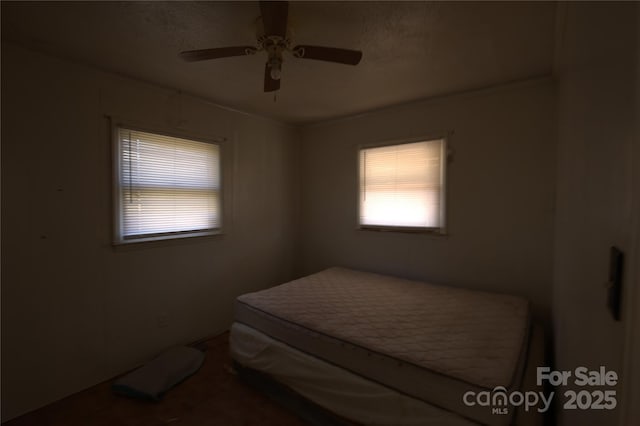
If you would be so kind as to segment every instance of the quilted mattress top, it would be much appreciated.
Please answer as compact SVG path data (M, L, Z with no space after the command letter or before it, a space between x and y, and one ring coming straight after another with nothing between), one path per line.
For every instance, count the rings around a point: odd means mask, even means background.
M238 302L319 333L327 335L462 381L484 387L491 388L512 383L522 351L528 336L529 322L529 303L518 297L441 286L341 268L331 268L324 271L265 290L240 296Z

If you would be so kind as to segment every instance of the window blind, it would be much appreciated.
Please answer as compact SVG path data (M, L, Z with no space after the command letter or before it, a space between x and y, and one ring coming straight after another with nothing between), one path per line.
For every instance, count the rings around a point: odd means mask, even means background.
M220 152L217 144L189 140L138 131L124 128L118 128L119 156L120 216L119 224L121 241L182 234L210 232L220 227Z
M444 139L433 140L363 149L360 152L360 224L367 226L382 226L418 228L442 228L444 224L443 211Z

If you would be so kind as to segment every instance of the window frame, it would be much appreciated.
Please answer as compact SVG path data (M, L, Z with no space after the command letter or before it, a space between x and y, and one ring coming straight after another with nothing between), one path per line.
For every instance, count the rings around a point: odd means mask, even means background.
M112 227L112 244L116 246L163 241L222 235L224 231L226 205L225 200L225 168L224 161L227 149L226 144L228 140L226 137L204 137L185 132L170 130L163 128L146 126L116 119L111 116L111 139L112 157L111 161L112 177ZM219 168L219 188L218 192L219 206L219 225L216 229L206 230L181 231L151 234L138 238L124 238L122 234L123 229L122 206L122 192L121 179L122 175L121 150L119 132L120 128L163 136L185 139L192 141L217 145L219 154L218 164Z
M448 192L447 177L449 169L450 149L449 139L451 132L445 133L430 134L425 136L397 139L357 145L356 154L356 186L357 190L356 223L356 229L360 231L391 232L399 233L428 234L436 236L448 236ZM362 150L422 142L436 141L434 140L442 140L441 175L440 210L441 226L437 227L422 227L391 225L368 225L362 224L360 219L362 206L361 167L360 161Z

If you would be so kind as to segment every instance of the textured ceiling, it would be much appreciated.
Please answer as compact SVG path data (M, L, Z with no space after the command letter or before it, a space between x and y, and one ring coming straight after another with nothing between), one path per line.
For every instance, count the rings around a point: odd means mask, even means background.
M178 53L185 50L236 45L254 44L259 7L258 2L47 2L43 3L2 1L2 38L35 49L59 55L205 98L222 105L288 122L311 122L353 114L394 104L549 74L552 66L555 4L543 2L524 3L398 2L291 2L289 23L294 44L314 44L363 50L363 61L355 67L285 56L281 88L274 103L274 95L261 92L265 54L190 63L179 60Z

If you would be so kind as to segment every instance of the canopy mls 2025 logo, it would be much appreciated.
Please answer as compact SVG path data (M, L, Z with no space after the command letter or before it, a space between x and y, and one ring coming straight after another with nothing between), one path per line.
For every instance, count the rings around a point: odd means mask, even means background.
M538 367L536 384L539 388L547 384L554 387L561 386L587 387L577 391L573 389L565 391L563 409L572 410L612 410L617 406L616 389L610 389L618 384L618 375L615 371L607 370L604 366L600 366L598 370L590 370L586 367L581 366L571 370L552 370L548 367ZM531 409L535 409L540 413L548 412L555 394L554 390L545 395L544 391L508 391L504 386L497 386L491 390L477 392L473 391L468 391L463 394L462 398L464 405L486 407L491 410L492 414L504 415L509 414L510 410L521 406L527 412Z

